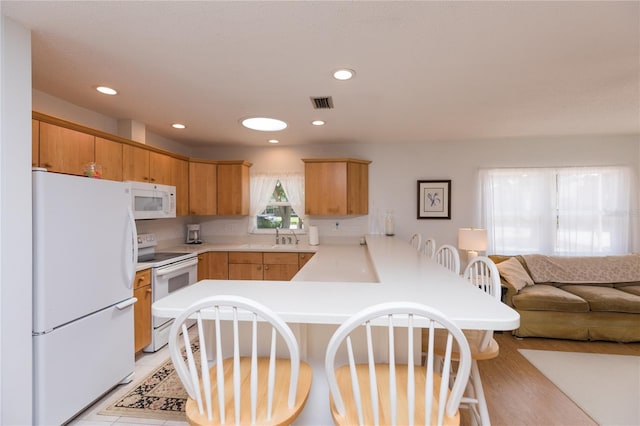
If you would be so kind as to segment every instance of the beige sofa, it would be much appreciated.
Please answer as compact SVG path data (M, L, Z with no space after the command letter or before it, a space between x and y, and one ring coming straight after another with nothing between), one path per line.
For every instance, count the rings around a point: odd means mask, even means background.
M599 257L560 257L537 255L512 256L494 255L489 256L497 265L500 271L502 284L506 289L503 301L514 308L521 316L520 327L512 333L519 337L540 337L582 340L602 340L622 342L640 341L640 254Z

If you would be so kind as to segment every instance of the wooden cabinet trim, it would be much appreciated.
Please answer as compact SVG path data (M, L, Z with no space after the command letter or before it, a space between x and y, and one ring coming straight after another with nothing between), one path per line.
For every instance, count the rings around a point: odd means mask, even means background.
M303 162L308 163L319 163L342 162L348 162L368 165L373 161L367 160L358 159L350 158L314 158L312 159L302 159Z
M168 155L183 160L189 160L189 157L178 154L125 138L85 126L59 118L35 111L32 111L32 119L62 127L113 141L146 149L151 151Z
M134 289L137 289L151 284L151 273L150 268L146 270L140 271L135 274L135 276L133 286Z
M229 252L229 264L263 264L263 252Z
M299 261L297 253L291 252L263 252L263 262L265 265L270 264L283 264L298 265Z

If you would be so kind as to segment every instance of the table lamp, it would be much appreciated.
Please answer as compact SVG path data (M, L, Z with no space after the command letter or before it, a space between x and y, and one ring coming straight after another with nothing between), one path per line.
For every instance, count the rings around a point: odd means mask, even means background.
M485 229L475 228L460 228L458 232L458 245L459 249L467 251L467 255L469 260L478 256L478 251L485 251L487 248L487 233Z

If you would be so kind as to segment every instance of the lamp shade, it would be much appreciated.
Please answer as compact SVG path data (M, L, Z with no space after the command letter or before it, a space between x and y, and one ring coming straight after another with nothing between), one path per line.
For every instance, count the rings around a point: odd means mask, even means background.
M487 232L485 229L473 228L460 228L458 232L458 248L462 250L477 251L485 251L487 248Z

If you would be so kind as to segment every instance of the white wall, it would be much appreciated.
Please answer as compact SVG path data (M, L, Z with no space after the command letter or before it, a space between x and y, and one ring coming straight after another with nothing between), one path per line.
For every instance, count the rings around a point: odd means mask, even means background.
M76 105L38 90L33 89L32 94L33 110L102 131L118 136L118 118L109 117ZM167 150L181 155L190 156L191 152L191 148L175 142L147 130L145 130L145 143L155 147Z
M377 232L376 219L380 221L386 210L393 209L396 221L396 236L408 240L411 233L420 232L426 237L434 237L438 245L446 243L457 245L457 228L479 225L474 210L476 203L477 173L480 168L491 167L532 166L627 165L633 168L637 176L640 163L640 136L610 136L582 136L425 143L421 144L401 144L377 145L353 144L292 147L270 146L262 148L231 147L194 149L193 154L198 157L225 159L243 159L253 162L252 172L265 171L301 171L305 168L300 158L327 157L352 157L370 160L370 216L363 229L362 218L340 218L340 228L347 234L362 232ZM451 220L417 219L417 180L448 179L452 180ZM328 233L334 235L333 220L321 220L321 236Z
M31 40L29 31L0 14L0 209L1 213L0 220L0 425L31 425L32 365L32 337L31 294L32 282L31 191Z

